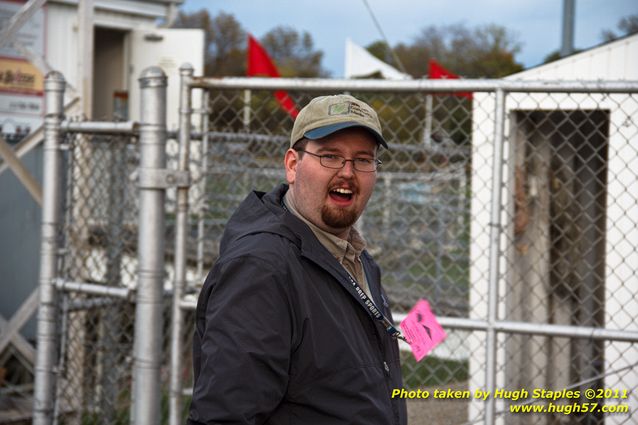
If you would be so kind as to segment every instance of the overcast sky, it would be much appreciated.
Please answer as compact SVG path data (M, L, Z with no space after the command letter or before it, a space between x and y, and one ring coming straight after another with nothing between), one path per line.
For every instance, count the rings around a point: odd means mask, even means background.
M367 0L392 45L401 42L409 42L426 26L462 23L469 27L494 23L503 26L515 34L522 47L516 59L527 68L541 63L547 54L560 48L563 0ZM206 7L213 17L221 11L233 14L247 31L259 37L278 25L290 26L299 31L308 31L314 39L316 48L324 52L323 66L329 70L335 78L343 77L345 40L348 36L357 44L365 46L381 37L362 0L185 0L182 10L190 13ZM632 14L638 14L638 0L575 0L576 17L575 22L575 48L587 48L602 43L601 33L605 29L617 30L617 24L621 17Z

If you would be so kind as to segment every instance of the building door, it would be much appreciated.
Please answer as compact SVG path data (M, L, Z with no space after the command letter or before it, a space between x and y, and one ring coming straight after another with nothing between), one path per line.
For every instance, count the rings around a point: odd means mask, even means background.
M201 76L203 72L204 52L204 31L197 29L149 29L131 31L130 75L129 110L131 119L138 120L140 107L139 92L137 80L144 69L151 66L160 66L168 78L167 101L168 106L167 117L167 129L172 130L177 129L178 123L179 93L179 86L180 80L179 69L182 64L188 63L192 65L196 76ZM193 104L197 107L197 101Z

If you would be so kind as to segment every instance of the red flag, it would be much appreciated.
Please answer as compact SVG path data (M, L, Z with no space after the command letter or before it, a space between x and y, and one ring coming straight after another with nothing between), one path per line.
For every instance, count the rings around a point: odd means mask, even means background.
M247 76L253 76L280 77L278 70L265 50L252 35L248 34L248 59ZM278 90L274 94L281 107L290 114L294 120L299 113L294 102L289 96L286 91Z
M459 79L460 77L445 68L439 63L434 59L430 59L429 64L428 77L431 79ZM457 96L462 96L472 100L472 92L456 92L450 94Z

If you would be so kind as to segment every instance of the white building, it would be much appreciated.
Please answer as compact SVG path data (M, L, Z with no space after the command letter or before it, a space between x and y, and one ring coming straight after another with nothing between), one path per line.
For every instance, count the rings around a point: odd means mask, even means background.
M0 50L0 70L17 70L35 74L35 84L30 88L0 87L0 125L5 119L9 124L36 129L42 113L43 78L47 68L60 71L70 86L69 100L75 95L88 105L81 108L84 114L95 120L136 119L139 113L139 93L137 80L143 69L152 65L160 65L170 78L168 99L169 105L178 105L178 67L187 61L193 65L196 75L203 74L204 35L201 29L168 29L161 27L170 22L182 0L130 0L102 1L54 0L35 10L28 21L23 24L14 39L31 50L33 56L40 57L36 60L18 49L6 46ZM6 23L24 4L10 0L0 0L0 18ZM177 121L177 106L169 112L168 120L169 128L175 128ZM19 105L28 105L26 110Z
M630 331L638 331L638 131L638 102L636 95L618 94L550 93L510 93L506 95L505 146L505 186L502 217L505 233L501 242L503 253L500 260L498 320L601 328ZM561 389L580 381L591 380L585 385L632 391L638 386L638 347L628 343L499 334L496 384L498 388L515 389L524 388ZM494 96L476 92L473 115L473 136L472 219L470 293L471 318L487 319L487 290L489 233L494 129L493 122ZM638 81L638 35L632 35L511 76L509 80L619 80ZM476 342L469 348L474 354L470 362L471 389L485 389L485 346ZM629 403L630 413L638 408L637 398L624 400L594 400L600 403ZM627 423L627 415L606 416L606 424ZM470 419L484 407L481 402L472 402ZM518 423L526 418L508 416L500 423ZM503 410L505 403L497 400L496 411Z
M21 75L11 84L0 77L0 127L4 139L14 145L15 154L41 185L42 179L42 131L36 131L42 123L44 111L44 76L49 69L62 72L69 86L65 101L67 117L84 114L94 120L137 120L139 116L139 76L146 67L154 65L162 67L169 79L167 121L170 130L176 128L178 120L179 65L190 62L196 75L203 75L204 35L200 29L169 29L161 27L170 22L182 0L49 0L40 7L22 9L27 1L0 0L0 20L3 32L15 16L27 17L12 38L24 48L7 45L5 38L0 48L0 76ZM4 163L0 164L0 282L3 291L0 297L0 358L4 362L12 352L28 370L33 364L35 352L31 343L35 338L35 313L37 298L34 294L38 286L40 247L41 209ZM11 317L20 313L19 326L9 326ZM24 137L25 129L29 129L32 135ZM24 317L32 319L24 323Z

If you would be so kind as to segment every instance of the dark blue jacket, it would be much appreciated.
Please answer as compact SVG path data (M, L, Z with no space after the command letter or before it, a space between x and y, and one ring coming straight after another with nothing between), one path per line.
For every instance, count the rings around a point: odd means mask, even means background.
M221 242L220 257L208 275L198 300L193 348L195 383L188 424L220 424L323 425L354 424L405 425L407 421L405 400L391 398L391 389L403 387L397 342L374 320L349 283L348 274L301 220L282 208L282 198L287 189L285 184L268 193L252 192L230 219ZM386 316L391 317L386 297L381 287L379 268L365 250L361 257L373 298Z

